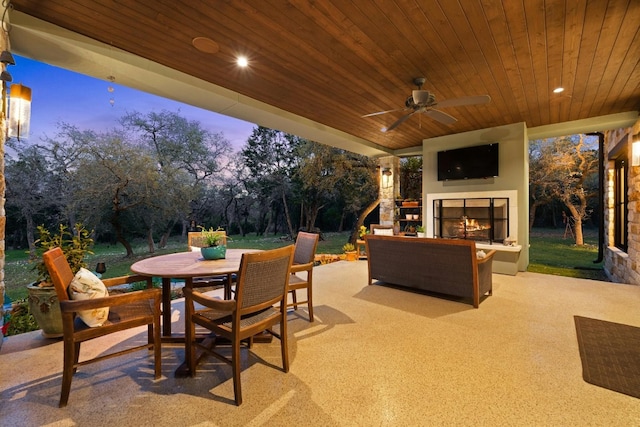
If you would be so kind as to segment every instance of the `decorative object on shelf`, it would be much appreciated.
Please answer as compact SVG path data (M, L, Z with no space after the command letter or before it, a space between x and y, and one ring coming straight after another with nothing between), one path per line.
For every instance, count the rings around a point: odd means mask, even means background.
M406 200L402 202L402 207L417 207L419 206L419 202L417 201Z
M508 237L503 240L503 245L506 246L515 246L516 244L516 239L512 239L511 237Z
M426 237L425 229L424 226L420 225L419 224L416 228L417 237L423 238Z
M344 258L348 261L356 261L357 257L357 253L354 245L350 243L346 243L342 248L344 253L345 253L346 258Z

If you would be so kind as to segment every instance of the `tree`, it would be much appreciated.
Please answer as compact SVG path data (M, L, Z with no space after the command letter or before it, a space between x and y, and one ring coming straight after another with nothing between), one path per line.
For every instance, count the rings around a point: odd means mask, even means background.
M172 182L179 185L166 188L173 190L181 188L181 192L172 191L173 206L179 206L187 189L187 185L191 187L190 193L192 200L203 196L213 186L223 181L219 176L226 169L232 146L223 134L208 132L198 121L190 121L176 113L163 110L159 113L151 112L145 115L135 112L126 114L120 121L124 128L133 133L129 138L138 137L138 143L151 151L157 159L158 171L168 185ZM182 209L176 210L172 213L165 209L165 216L156 218L153 224L163 228L164 232L161 241L162 246L176 221L183 220L183 231L189 218L195 215ZM152 243L152 229L148 228L147 233L151 245ZM180 175L180 181L175 180Z
M277 229L277 223L276 219L278 207L282 208L290 235L294 236L294 231L288 204L288 194L290 190L291 177L297 162L294 152L295 148L300 144L300 138L283 132L266 128L261 126L254 129L245 146L241 151L241 157L248 172L244 187L257 198L258 220L257 234L263 234L272 225L275 233Z
M570 212L569 220L573 222L575 234L576 245L584 245L582 223L589 217L588 204L590 198L596 197L598 160L597 145L597 139L582 134L531 142L537 146L533 149L534 157L534 178L535 186L533 196L539 199L550 196L561 200ZM535 200L531 203L535 204Z
M131 232L141 217L148 214L153 215L155 209L161 209L165 202L166 193L164 186L165 182L158 171L156 158L146 149L126 142L124 132L111 131L100 135L94 143L86 148L86 155L80 158L75 176L78 185L75 197L79 213L85 218L85 224L94 224L107 223L111 225L117 241L125 248L127 257L132 257L134 253L129 240Z
M377 189L377 183L375 177L375 164L369 159L350 152L309 141L305 141L298 146L296 152L299 158L299 166L296 172L296 180L300 188L303 215L301 222L308 231L314 229L316 220L321 209L329 203L335 203L341 200L345 203L345 210L353 212L362 211L364 206L368 205L371 199L376 199Z
M7 156L5 168L6 190L6 208L10 210L13 206L25 222L27 241L31 258L35 256L36 252L34 231L36 226L35 217L57 205L55 193L51 187L52 179L52 174L43 150L36 146L22 148L16 159Z

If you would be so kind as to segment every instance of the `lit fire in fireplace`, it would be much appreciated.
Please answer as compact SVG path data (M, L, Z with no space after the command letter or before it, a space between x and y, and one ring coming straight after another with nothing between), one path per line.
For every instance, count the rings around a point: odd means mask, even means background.
M490 225L488 224L483 224L479 223L476 219L470 219L466 217L463 217L463 221L461 222L461 226L464 226L464 228L468 232L481 231L485 230L490 229Z

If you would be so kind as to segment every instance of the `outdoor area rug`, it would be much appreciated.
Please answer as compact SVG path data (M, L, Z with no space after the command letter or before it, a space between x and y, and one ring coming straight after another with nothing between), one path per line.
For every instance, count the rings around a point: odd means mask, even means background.
M640 328L586 317L574 316L578 343L582 364L584 380L595 385L635 397L640 399Z

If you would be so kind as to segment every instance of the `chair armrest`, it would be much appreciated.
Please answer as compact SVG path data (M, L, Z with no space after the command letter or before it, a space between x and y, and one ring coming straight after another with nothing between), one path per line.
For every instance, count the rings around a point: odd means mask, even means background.
M489 251L484 258L478 258L477 261L478 264L483 264L491 260L497 251L495 249L490 251Z
M290 271L292 274L298 272L307 271L311 270L314 266L314 262L308 262L310 263L300 264L293 264L291 267Z
M130 304L135 302L156 300L160 301L162 293L162 289L146 289L144 290L136 291L99 298L84 300L72 300L60 301L60 307L62 312L77 312L82 310L86 310Z
M208 308L220 311L231 312L235 310L236 306L236 300L224 300L217 298L213 298L189 288L184 287L183 290L185 297L187 301L191 300L199 304Z

